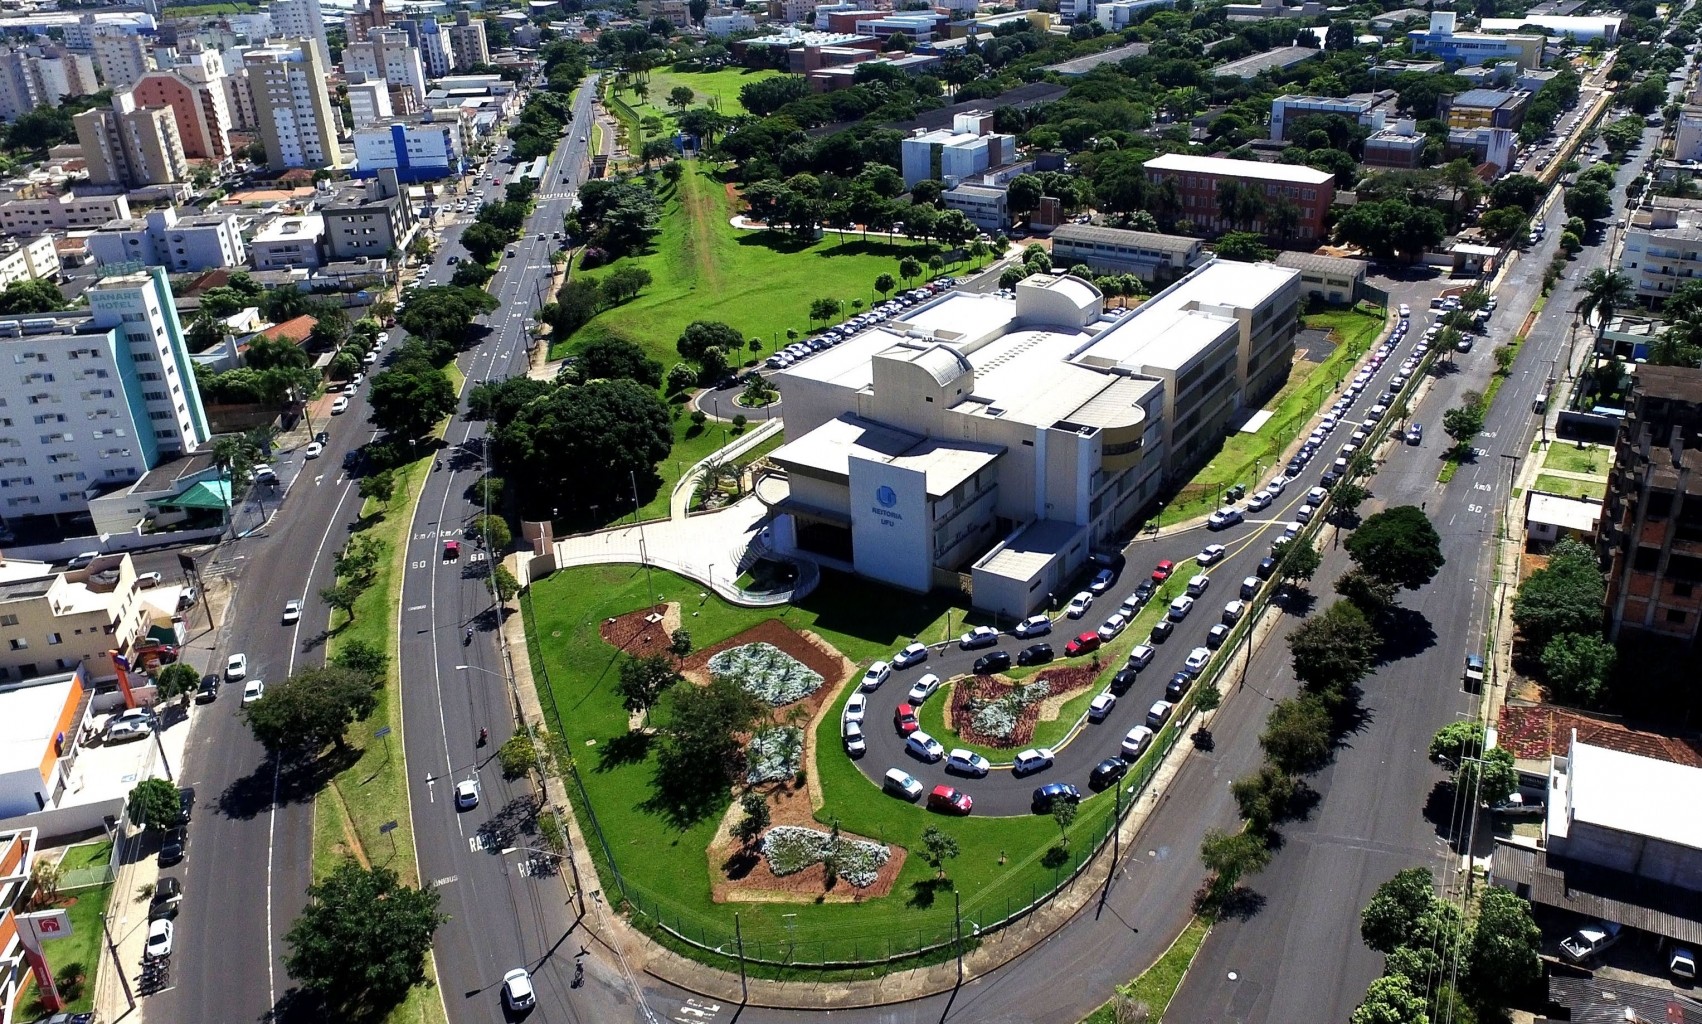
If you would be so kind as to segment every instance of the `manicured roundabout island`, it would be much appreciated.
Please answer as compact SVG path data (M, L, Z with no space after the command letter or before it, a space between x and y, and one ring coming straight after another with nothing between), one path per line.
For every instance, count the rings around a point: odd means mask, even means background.
M608 897L661 942L698 959L733 968L735 911L753 971L788 976L808 966L846 974L872 974L955 956L954 889L960 898L964 934L972 936L1020 914L1067 880L1106 837L1119 802L1112 791L1090 791L1087 773L1146 711L1132 695L1124 717L1087 723L1084 709L1132 643L1109 645L1095 660L1071 658L1002 681L968 674L974 655L946 642L965 627L964 612L936 596L908 595L832 573L799 605L762 609L737 608L677 575L623 565L568 568L533 583L524 599L531 658L547 721L573 759L574 806ZM923 703L923 722L957 699L980 708L1000 700L995 691L1031 692L1050 674L1046 697L1009 709L1028 737L1056 738L1058 764L1019 778L1008 768L1018 748L974 743L996 766L982 778L964 777L906 754L891 713L928 670L954 680ZM932 645L928 661L898 671L869 697L867 752L854 761L842 741L842 716L867 667L917 640ZM1083 796L1072 812L1034 813L1032 790L1048 782L1071 782ZM623 696L623 672L636 679L645 665L664 680L653 706ZM914 803L882 789L881 781L894 766L926 784ZM1138 786L1175 730L1173 721L1124 783ZM928 795L937 784L971 796L971 814ZM946 747L964 747L975 730L967 722L963 737L940 729ZM999 648L1016 650L1016 638L1000 634Z

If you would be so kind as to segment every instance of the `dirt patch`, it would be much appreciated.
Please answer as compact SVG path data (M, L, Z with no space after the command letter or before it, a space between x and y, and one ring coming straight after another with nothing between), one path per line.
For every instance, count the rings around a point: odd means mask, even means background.
M730 837L731 829L744 815L737 799L729 809L707 851L712 868L712 898L717 902L854 902L888 895L901 871L907 854L903 847L889 846L890 856L870 886L857 888L840 879L831 890L826 887L825 868L819 864L783 877L774 875L759 852L760 842L748 852ZM815 820L810 792L787 785L760 788L769 800L772 826L793 825L828 831L828 827ZM842 830L841 837L880 842Z
M681 620L680 609L678 603L667 603L637 610L605 620L600 627L601 638L610 645L635 658L667 654L673 632L680 628Z
M984 746L1018 749L1031 742L1037 721L1056 719L1063 704L1093 685L1100 670L1090 664L1052 669L1037 677L1021 681L1022 687L1045 681L1047 685L1046 696L1022 708L1016 719L1015 727L1009 737L984 734L974 729L973 720L976 712L986 705L1010 695L1019 684L1002 676L965 676L956 681L946 713L947 724L964 740Z

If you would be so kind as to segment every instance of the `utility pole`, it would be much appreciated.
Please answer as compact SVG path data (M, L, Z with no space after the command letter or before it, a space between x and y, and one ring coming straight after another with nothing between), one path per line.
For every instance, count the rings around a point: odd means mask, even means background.
M957 983L960 987L964 978L964 954L962 936L961 904L959 891L954 888L954 928L957 950Z
M745 959L742 941L742 934L739 915L736 911L734 915L735 923L735 936L739 959L741 988L741 1005L748 1003L748 990Z

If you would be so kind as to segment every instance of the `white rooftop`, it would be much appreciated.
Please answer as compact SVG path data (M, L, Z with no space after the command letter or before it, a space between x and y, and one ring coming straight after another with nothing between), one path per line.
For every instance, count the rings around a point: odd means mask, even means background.
M953 335L969 339L978 339L1010 322L1016 313L1016 301L994 295L952 291L937 300L907 313L901 313L898 322L931 333L945 341Z
M1602 504L1598 501L1533 492L1527 511L1527 522L1555 526L1584 533L1593 533L1601 516Z
M50 749L74 681L73 677L67 676L61 679L0 692L0 775L29 771L40 771L44 752Z
M1676 809L1689 804L1684 795L1702 792L1702 769L1573 741L1568 764L1572 820L1637 836L1645 836L1702 851L1702 815Z
M1214 260L1146 302L1081 352L1082 358L1096 365L1180 367L1205 346L1216 340L1227 326L1238 324L1229 309L1253 307L1298 275L1296 271L1270 264Z
M1002 446L928 438L845 414L776 449L770 457L781 464L803 466L837 476L848 477L852 456L923 472L926 476L926 488L930 497L941 498L1004 452Z
M264 243L314 239L324 234L324 217L320 214L292 214L278 217L266 224L253 240L255 244Z
M1148 161L1144 166L1149 169L1245 177L1271 181L1281 181L1299 184L1321 185L1333 181L1335 174L1300 165L1286 164L1268 164L1260 162L1178 154L1168 154Z

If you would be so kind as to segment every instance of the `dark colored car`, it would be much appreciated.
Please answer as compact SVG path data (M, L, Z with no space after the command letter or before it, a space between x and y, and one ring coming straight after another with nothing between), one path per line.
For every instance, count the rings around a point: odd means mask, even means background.
M1109 688L1114 695L1120 696L1126 693L1137 679L1138 673L1135 668L1125 667L1114 675Z
M220 677L214 673L202 677L201 681L196 693L195 702L200 703L207 703L216 701L221 684Z
M1274 573L1277 565L1277 560L1273 557L1266 557L1260 561L1255 574L1261 579L1270 579Z
M1135 591L1135 596L1143 603L1149 600L1156 591L1157 587L1157 582L1149 578L1140 582Z
M357 448L344 453L342 464L345 469L352 469L357 467L361 458L360 452Z
M187 829L181 826L166 830L162 838L159 854L159 864L164 865L174 864L182 860L187 843Z
M899 733L907 735L917 730L919 726L914 708L907 703L901 703L895 708L894 717L894 723Z
M182 897L182 884L176 877L165 876L158 879L150 905L148 919L151 921L174 918L178 912Z
M1167 684L1165 700L1173 702L1177 702L1185 695L1191 684L1191 679L1186 672L1177 672Z
M1038 643L1029 646L1020 651L1017 657L1017 664L1025 666L1043 664L1053 660L1054 654L1052 647L1047 643Z
M1060 782L1052 782L1037 788L1034 792L1032 800L1034 809L1037 813L1049 813L1054 802L1061 800L1073 803L1079 802L1081 798L1079 790L1071 784Z
M1114 784L1126 774L1129 766L1127 762L1118 757L1110 757L1098 763L1092 770L1089 777L1089 787L1097 792Z
M1175 625L1173 621L1168 618L1163 618L1153 625L1150 636L1153 643L1162 643L1170 637L1174 631Z
M979 657L973 664L973 673L980 675L990 674L1007 670L1011 667L1012 661L1011 655L1004 651L994 651Z
M179 806L178 825L186 826L191 822L196 798L194 787L180 787L179 792Z

